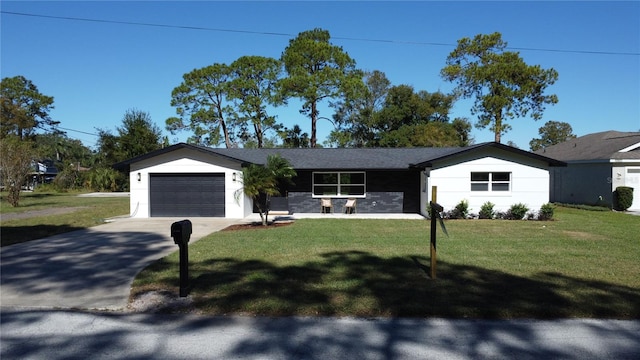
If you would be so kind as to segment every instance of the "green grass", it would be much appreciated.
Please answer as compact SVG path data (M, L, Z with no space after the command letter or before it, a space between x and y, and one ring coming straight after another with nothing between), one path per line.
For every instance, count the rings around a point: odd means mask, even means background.
M189 245L190 273L194 305L198 311L208 314L296 315L441 317L468 318L556 318L561 317L640 318L640 217L611 212L605 213L557 207L554 221L455 220L446 222L450 237L445 237L439 229L437 279L429 279L429 222L417 220L345 220L335 219L299 220L290 226L262 229L218 232ZM178 292L179 258L177 252L145 268L135 280L132 296L152 289Z
M105 218L128 214L129 210L129 199L125 197L104 198L92 197L78 197L76 193L63 194L51 193L23 193L18 207L12 207L6 200L6 193L2 193L2 198L0 202L0 210L2 214L2 220L0 229L1 235L1 247L46 237L62 233L86 228L104 223ZM77 208L71 212L62 214L44 215L20 219L13 219L5 220L7 214L17 214L31 211L52 210L57 208Z

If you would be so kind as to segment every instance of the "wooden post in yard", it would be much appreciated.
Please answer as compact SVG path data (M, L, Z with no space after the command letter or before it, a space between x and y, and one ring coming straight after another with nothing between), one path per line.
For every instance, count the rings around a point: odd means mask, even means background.
M432 186L431 202L429 203L430 209L431 224L430 233L430 275L432 279L436 279L436 266L437 262L436 243L436 216L434 207L431 204L437 203L437 186Z

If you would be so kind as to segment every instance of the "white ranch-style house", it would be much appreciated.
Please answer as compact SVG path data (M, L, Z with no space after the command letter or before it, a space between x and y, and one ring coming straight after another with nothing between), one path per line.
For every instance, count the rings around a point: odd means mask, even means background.
M432 148L338 148L290 149L227 149L202 147L181 143L137 157L116 165L121 168L127 166L130 176L131 216L140 218L153 217L210 217L245 218L254 212L253 201L242 193L242 168L249 164L264 164L269 154L278 154L287 159L297 173L293 184L281 189L283 196L272 200L272 209L292 213L321 213L321 199L330 199L335 210L339 212L348 199L356 199L358 213L410 213L427 215L427 206L431 198L431 186L437 186L437 201L448 211L464 199L468 201L470 210L477 213L486 201L494 202L496 211L507 211L512 204L523 203L533 211L550 201L550 168L566 166L564 162L502 144L490 142L466 147Z

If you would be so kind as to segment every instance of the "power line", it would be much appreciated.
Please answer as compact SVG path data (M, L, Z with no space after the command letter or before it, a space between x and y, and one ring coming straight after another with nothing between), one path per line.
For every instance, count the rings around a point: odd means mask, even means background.
M123 21L99 19L72 17L46 15L6 11L0 11L2 14L45 18L62 20L91 22L113 24L141 26L182 29L191 30L235 33L261 35L295 37L295 34L273 32L227 29L191 26L138 22ZM541 48L513 47L506 47L510 50L532 51L566 53L608 55L639 56L638 52L620 52L602 51L549 49ZM407 41L364 38L340 37L332 36L333 39L350 41L371 42L410 45L456 47L458 44L430 42Z
M91 133L78 130L71 129L58 126L57 128L60 129L68 131L71 131L84 134L95 136L99 137L101 135L97 134Z

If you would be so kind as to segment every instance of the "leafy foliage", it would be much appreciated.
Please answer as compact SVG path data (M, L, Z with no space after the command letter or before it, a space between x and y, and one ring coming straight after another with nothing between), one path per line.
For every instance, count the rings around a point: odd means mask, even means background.
M299 125L293 125L295 126L291 129L286 128L278 133L282 139L284 148L310 148L310 139L308 133L302 131Z
M621 211L626 211L633 203L633 188L624 186L618 186L614 192L614 209Z
M447 212L446 217L452 219L465 219L467 218L469 214L468 201L465 199L463 199L455 206L453 210Z
M201 145L217 145L221 142L220 131L227 149L232 147L232 140L229 128L230 126L228 118L232 113L232 109L226 101L228 89L227 83L232 77L232 69L227 65L219 63L214 64L192 71L183 75L183 82L172 91L171 106L176 107L177 117L172 117L166 120L166 129L173 134L186 130L191 130L194 135L188 139L190 143Z
M281 56L287 76L280 81L280 96L284 99L291 97L300 98L303 102L301 113L310 117L311 124L310 146L316 147L317 140L316 131L319 115L318 104L325 99L350 98L352 94L359 93L363 90L362 75L355 67L355 61L340 47L330 43L330 33L326 30L317 28L312 30L302 32L295 38L290 40L289 44Z
M517 204L512 205L505 215L505 218L511 220L522 220L525 216L529 210L529 209L525 204L521 203L517 203Z
M90 169L86 177L86 187L94 191L104 191L111 192L124 190L127 184L127 180L124 174L111 168L99 168Z
M28 175L32 170L32 161L34 157L34 152L31 141L24 141L17 135L9 135L0 140L0 171L2 183L8 192L7 201L14 207L19 206L21 188L25 184Z
M230 100L236 100L235 108L237 109L235 121L241 129L240 139L254 138L258 148L262 148L264 144L264 134L268 129L279 130L282 126L276 123L276 116L269 116L266 111L266 105L276 105L278 101L276 95L276 85L281 73L281 64L279 60L258 56L242 56L230 65L233 77L227 84L228 88L227 95ZM253 131L248 130L251 127Z
M481 207L479 213L479 218L482 219L493 219L495 215L494 207L495 205L487 200Z
M161 148L163 143L160 128L154 124L149 114L140 110L131 109L126 112L122 120L122 126L117 128L117 135L112 134L106 130L99 130L98 151L98 156L97 163L98 167L109 167L117 163Z
M253 199L259 211L262 222L265 227L268 223L269 205L269 197L280 195L280 186L282 183L291 182L296 173L288 161L279 155L269 155L265 166L254 164L244 167L242 179L243 187L241 190L247 196ZM237 197L241 193L237 192Z
M16 135L21 139L34 135L36 129L48 130L54 129L58 122L51 119L49 113L53 108L54 98L40 93L37 86L23 76L17 76L9 78L3 78L0 84L0 104L1 108L0 127L0 139L10 134Z
M369 94L373 94L373 89L377 89L375 103L365 95L359 102L360 106L347 109L344 103L340 109L343 113L338 112L334 119L339 119L341 128L334 130L330 136L330 143L338 146L391 147L412 147L417 146L428 147L461 146L469 145L471 141L469 134L472 125L464 118L456 118L453 123L449 123L449 112L453 104L454 97L440 92L432 93L425 91L414 91L413 87L408 85L390 86L382 80L387 78L380 72L374 72L376 82L368 83L374 77L365 78ZM385 88L373 88L372 85L387 84Z
M542 205L538 214L538 220L545 221L550 220L554 217L555 206L549 203Z
M478 115L477 128L489 127L495 134L495 141L500 142L502 135L512 127L504 121L514 118L527 116L529 112L534 120L541 119L546 104L554 104L558 101L556 95L545 95L544 91L558 79L558 73L553 69L543 69L538 65L528 66L517 52L503 51L507 46L499 32L487 35L479 34L472 39L468 38L460 39L456 48L447 56L446 65L440 72L445 80L456 83L456 93L463 98L476 98L470 113Z
M549 121L542 127L540 127L538 132L541 138L534 138L529 142L531 151L535 151L539 149L561 143L577 136L573 134L571 125L565 122Z

